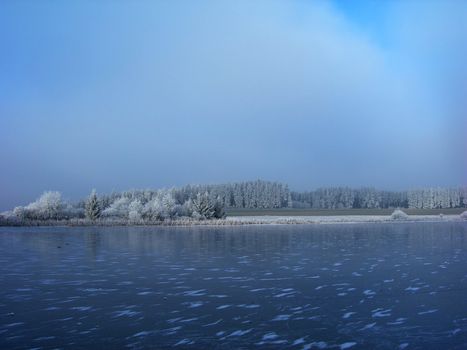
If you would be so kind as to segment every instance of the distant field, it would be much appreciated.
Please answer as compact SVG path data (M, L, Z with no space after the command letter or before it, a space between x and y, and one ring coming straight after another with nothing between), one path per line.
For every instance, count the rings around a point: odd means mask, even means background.
M337 209L333 210L329 209L296 209L282 208L280 209L233 209L227 210L227 216L260 216L264 215L271 216L336 216L343 215L341 216L356 215L390 215L395 209ZM438 214L452 215L459 214L467 210L467 208L454 208L450 209L401 209L409 215L440 215Z

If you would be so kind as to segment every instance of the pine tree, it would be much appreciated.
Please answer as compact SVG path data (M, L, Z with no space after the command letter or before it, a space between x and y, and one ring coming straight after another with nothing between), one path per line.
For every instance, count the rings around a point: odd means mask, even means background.
M292 199L291 192L288 192L287 200L287 204L288 208L293 208L293 203Z
M225 205L222 203L221 198L218 197L214 204L213 208L214 212L213 216L216 218L221 219L225 218L226 216L225 209Z
M193 199L192 204L193 212L195 216L197 216L202 219L209 219L213 217L215 212L214 210L214 206L211 202L209 198L209 196L207 192L203 193L205 194L198 193L196 197Z
M99 218L101 214L101 210L97 195L95 190L92 190L92 191L90 195L87 200L85 207L85 213L87 218L93 221Z

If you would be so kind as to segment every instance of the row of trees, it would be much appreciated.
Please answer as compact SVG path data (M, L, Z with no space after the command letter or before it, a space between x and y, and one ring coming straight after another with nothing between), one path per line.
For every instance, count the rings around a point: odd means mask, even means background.
M329 188L321 188L314 191L306 192L291 192L292 207L308 207L318 209L362 208L416 208L423 209L452 208L467 207L467 188L433 188L405 191L383 191L372 188L367 188L353 189L346 187L331 187Z
M40 198L26 206L16 207L9 215L17 218L22 221L29 220L57 220L75 218L86 218L90 220L125 220L129 222L151 222L184 217L199 219L224 218L225 214L224 208L307 208L324 209L357 208L454 208L467 206L467 188L434 188L404 191L382 191L371 188L354 189L347 187L329 187L307 192L290 192L287 185L281 183L258 180L256 181L215 185L190 185L177 188L153 190L136 190L100 195L93 191L87 198L76 203L66 203L59 192L45 192Z
M427 189L421 189L408 191L407 195L408 207L413 208L427 208L431 209L440 208L448 208L467 207L467 188L429 188Z
M201 193L208 192L211 198L218 198L224 207L229 208L280 208L288 206L289 196L290 192L287 185L275 182L258 180L245 182L214 185L190 185L175 189L175 196L179 201L183 201L193 197L197 193Z
M321 188L311 191L300 192L290 191L287 185L275 182L258 180L256 181L216 185L194 186L186 186L174 190L174 196L180 202L192 198L194 194L207 192L211 198L217 198L225 208L262 208L266 209L279 208L304 208L327 209L372 208L454 208L467 206L467 188L433 188L405 191L388 191L367 187L355 189L347 187L333 187Z
M44 193L35 201L26 206L17 206L9 216L9 219L15 218L21 222L76 219L87 219L91 221L101 220L112 221L123 221L131 223L159 222L164 220L185 217L201 220L225 217L224 207L220 200L214 199L206 192L196 194L181 203L177 203L174 196L175 189L169 190L145 191L130 191L117 194L98 196L96 191L92 191L88 198L73 204L63 201L60 192L50 191Z

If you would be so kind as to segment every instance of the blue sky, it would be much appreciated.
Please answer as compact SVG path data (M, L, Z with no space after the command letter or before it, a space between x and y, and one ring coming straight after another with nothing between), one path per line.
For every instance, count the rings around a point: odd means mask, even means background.
M332 2L332 6L356 27L367 35L377 41L380 45L384 45L388 39L386 31L387 27L386 21L389 15L388 11L389 11L393 3L385 0L358 0L350 1L334 0Z
M168 187L191 183L216 183L260 178L285 182L299 190L333 185L372 186L387 189L400 189L425 186L466 185L466 114L467 79L465 65L467 58L467 3L463 1L428 1L101 1L58 2L54 1L4 1L0 3L0 154L3 164L0 174L0 210L34 200L43 190L60 190L69 199L81 198L94 188L101 192L133 188Z

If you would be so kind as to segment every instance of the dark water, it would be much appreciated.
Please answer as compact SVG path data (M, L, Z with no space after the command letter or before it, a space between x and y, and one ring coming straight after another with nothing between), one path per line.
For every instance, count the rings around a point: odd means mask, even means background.
M414 223L406 224L322 225L170 228L0 228L0 349L55 348L109 349L132 348L260 349L265 348L316 349L374 349L467 349L467 223Z

